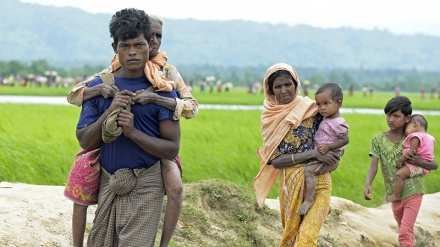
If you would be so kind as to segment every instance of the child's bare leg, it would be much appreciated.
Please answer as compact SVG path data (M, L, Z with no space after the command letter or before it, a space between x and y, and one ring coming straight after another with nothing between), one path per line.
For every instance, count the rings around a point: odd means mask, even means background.
M389 196L384 199L388 202L390 202L399 201L402 188L403 188L404 180L405 178L410 177L411 172L409 168L407 166L403 166L397 171L395 179L395 186L393 195Z
M315 175L314 171L318 166L318 164L314 165L308 165L305 169L304 173L305 179L305 197L303 202L297 212L297 213L304 216L313 204L314 202L314 196L316 184Z
M81 247L83 246L85 230L86 226L87 214L87 210L88 206L83 205L75 203L73 204L72 225L72 230L73 246L76 247Z
M166 160L162 159L162 174L167 195L167 202L160 245L162 247L168 246L178 221L182 205L183 188L180 171L177 165L174 161Z

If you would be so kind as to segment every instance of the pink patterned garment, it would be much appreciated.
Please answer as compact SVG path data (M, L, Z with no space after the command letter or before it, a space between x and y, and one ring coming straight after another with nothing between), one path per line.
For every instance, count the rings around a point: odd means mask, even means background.
M67 184L64 191L64 195L69 199L76 203L83 205L92 205L97 204L98 198L98 194L100 174L100 149L96 149L89 152L82 150L76 155L72 165L68 179Z

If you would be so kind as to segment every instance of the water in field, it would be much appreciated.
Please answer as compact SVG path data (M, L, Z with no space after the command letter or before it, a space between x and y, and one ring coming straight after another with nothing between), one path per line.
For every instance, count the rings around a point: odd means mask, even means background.
M0 95L0 103L24 103L43 104L70 105L67 101L66 97L58 96L51 97L45 96L16 96ZM200 104L199 107L200 110L206 109L229 110L261 110L264 108L262 106L240 105L230 105L204 104ZM344 113L351 114L384 114L383 109L357 108L341 108L340 111L343 115ZM419 110L421 111L414 110L413 113L418 114L436 116L440 116L440 111L435 111Z

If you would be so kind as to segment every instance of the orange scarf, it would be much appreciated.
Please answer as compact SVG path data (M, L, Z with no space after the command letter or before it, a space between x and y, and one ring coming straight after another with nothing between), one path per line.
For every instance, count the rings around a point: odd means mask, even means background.
M162 70L163 66L167 63L168 58L165 52L159 52L157 55L147 62L145 67L144 72L147 78L152 84L157 91L167 92L171 92L175 87L176 83L166 78ZM120 64L117 53L115 54L111 62L112 72L113 72L121 68L121 64Z
M300 81L294 68L287 64L283 63L271 65L266 72L263 83L264 93L265 93L264 108L261 117L261 130L263 142L263 146L257 149L257 153L260 160L260 171L253 181L253 185L256 195L257 201L260 207L264 207L264 202L272 186L276 181L278 174L278 170L271 165L267 165L267 163L280 143L291 128L297 128L303 120L314 116L318 111L316 103L308 97L299 96L300 88ZM285 70L289 72L297 83L294 100L288 104L280 104L276 102L274 95L268 94L268 79L270 75L279 70Z

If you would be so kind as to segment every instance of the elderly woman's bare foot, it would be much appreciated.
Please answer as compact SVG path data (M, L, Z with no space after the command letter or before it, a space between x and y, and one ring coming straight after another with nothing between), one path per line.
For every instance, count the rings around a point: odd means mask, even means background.
M303 201L303 202L300 207L297 211L298 214L301 215L305 215L313 204L314 202L315 201L310 201L307 200Z

